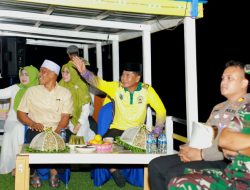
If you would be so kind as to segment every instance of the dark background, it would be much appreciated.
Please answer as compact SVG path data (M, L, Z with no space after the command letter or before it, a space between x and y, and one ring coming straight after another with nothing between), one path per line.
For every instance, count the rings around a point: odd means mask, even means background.
M219 1L209 0L204 6L204 18L198 19L196 21L197 51L197 63L199 120L203 122L207 119L213 106L221 101L225 100L220 94L219 88L221 76L226 62L232 59L242 61L248 64L249 60L249 38L248 13L247 6L243 4L246 1L237 1L237 3L223 0ZM152 51L152 85L162 99L167 110L167 114L184 119L186 118L185 85L184 50L184 32L183 25L180 25L174 29L161 31L151 35ZM25 48L25 65L33 65L39 68L44 59L50 59L61 65L67 63L68 59L66 52L66 48L61 48L27 45ZM120 59L121 63L127 61L133 61L142 62L142 41L140 37L135 39L120 43ZM112 80L112 60L109 58L112 57L112 49L110 45L103 46L103 69L104 71L103 78L107 80ZM1 88L8 85L16 81L15 77L6 77L0 80ZM89 53L89 60L93 68L96 67L95 50L91 49Z

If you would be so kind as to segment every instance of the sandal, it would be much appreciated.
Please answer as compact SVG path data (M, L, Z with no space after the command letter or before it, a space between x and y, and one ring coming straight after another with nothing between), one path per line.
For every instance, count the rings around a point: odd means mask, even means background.
M60 186L60 182L59 177L56 173L56 175L50 174L50 176L49 183L50 187L54 188L58 188Z
M124 176L122 174L120 170L116 170L113 172L111 172L112 178L113 176L114 181L118 187L122 188L123 187L126 185L126 180Z
M30 178L30 185L34 188L40 188L42 185L40 178L37 174L36 171Z

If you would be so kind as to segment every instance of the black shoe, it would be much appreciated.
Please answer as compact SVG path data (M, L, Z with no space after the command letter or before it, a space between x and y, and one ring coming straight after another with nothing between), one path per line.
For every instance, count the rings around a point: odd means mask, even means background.
M118 187L124 187L126 183L126 180L122 174L119 170L117 170L111 173L111 174L115 182Z

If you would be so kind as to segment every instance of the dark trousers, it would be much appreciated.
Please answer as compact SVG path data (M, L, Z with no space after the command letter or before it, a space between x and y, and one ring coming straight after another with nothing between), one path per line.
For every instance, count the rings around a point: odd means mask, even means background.
M186 168L199 169L211 168L215 168L223 170L227 165L228 163L225 161L194 161L187 163L182 163L177 153L176 155L162 156L154 159L150 162L148 166L149 172L149 179L150 189L153 190L166 190L168 184L170 180L174 177L180 176L184 174L184 169Z
M108 129L108 131L104 134L103 138L108 137L114 137L114 138L118 136L121 136L124 131L123 130L113 129Z
M35 131L34 131L28 128L25 134L25 136L27 143L31 143L32 139L38 134L41 132Z

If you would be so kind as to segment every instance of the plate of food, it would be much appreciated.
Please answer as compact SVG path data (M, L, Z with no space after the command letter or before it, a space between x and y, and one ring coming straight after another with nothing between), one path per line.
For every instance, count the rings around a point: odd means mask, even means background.
M96 146L82 145L84 146L81 145L79 145L75 147L75 150L80 153L90 153L95 151L96 150Z

